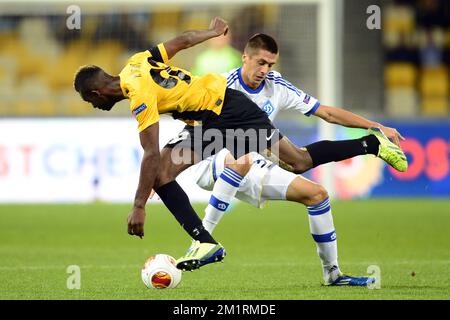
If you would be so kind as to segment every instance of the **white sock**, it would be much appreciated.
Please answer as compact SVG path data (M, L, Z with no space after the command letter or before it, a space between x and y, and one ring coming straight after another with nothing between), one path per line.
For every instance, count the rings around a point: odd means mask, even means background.
M311 206L307 206L309 217L310 230L313 238L316 243L318 254L321 260L324 274L324 280L327 282L335 280L330 278L336 278L339 273L336 235L331 210L329 197L322 202L316 205ZM335 266L338 268L331 268Z
M210 233L212 233L226 211L230 203L236 194L243 178L241 175L230 168L226 167L215 183L209 203L205 210L206 214L202 222L206 230Z

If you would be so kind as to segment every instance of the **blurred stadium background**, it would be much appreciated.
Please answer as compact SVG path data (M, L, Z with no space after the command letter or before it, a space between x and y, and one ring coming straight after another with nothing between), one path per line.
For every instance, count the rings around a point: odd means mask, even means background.
M222 41L211 41L179 53L172 63L201 75L205 71L225 71L239 65L241 52L248 38L258 32L270 33L279 41L280 59L275 69L296 86L316 97L323 103L340 106L398 129L407 139L402 145L410 161L409 172L398 174L373 157L360 157L314 170L306 175L326 184L335 199L389 198L388 202L380 202L388 208L398 206L402 212L408 211L408 202L399 198L431 198L422 208L432 208L436 197L446 201L450 196L450 134L449 77L450 55L450 2L445 0L330 0L238 1L140 1L76 1L81 13L80 28L69 28L76 20L71 2L55 1L28 2L0 0L0 204L0 219L4 227L2 252L5 277L15 264L25 260L13 255L15 236L21 230L13 221L22 214L38 224L43 221L32 220L33 212L57 214L47 207L8 206L7 203L88 203L97 201L131 203L136 189L141 153L135 122L125 101L108 113L94 110L80 99L72 87L73 75L82 64L96 64L113 73L118 73L130 55L175 36L184 30L208 27L211 18L218 15L230 23L230 36ZM299 145L305 145L321 138L342 139L363 136L365 131L333 127L297 114L284 114L276 121L283 132ZM190 183L188 170L179 179L193 201L205 201L209 195ZM176 134L183 125L164 116L162 122L161 145ZM381 7L381 29L370 30L366 24L371 14L366 11L371 4ZM441 238L449 233L448 217L440 220ZM91 209L106 217L108 209L94 205ZM114 220L122 222L128 206L120 206L121 212ZM436 266L448 265L448 241L447 252ZM37 243L46 244L46 236L35 235ZM418 233L424 230L408 220L409 226ZM144 261L135 249L135 256L127 261ZM431 236L434 226L421 221ZM379 206L375 205L367 211L377 215ZM9 291L9 297L20 297L20 293ZM404 226L398 222L398 229L392 229L395 235ZM317 262L310 242L313 265ZM30 225L24 228L31 234L35 229ZM441 245L447 241L443 238L436 242ZM66 223L58 220L58 228ZM92 230L91 239L98 239ZM25 241L19 248L28 248Z

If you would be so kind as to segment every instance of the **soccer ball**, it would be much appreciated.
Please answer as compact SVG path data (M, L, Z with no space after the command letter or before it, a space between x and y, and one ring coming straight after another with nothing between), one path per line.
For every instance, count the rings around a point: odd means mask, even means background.
M141 271L141 276L144 283L148 288L164 289L169 288L174 288L181 282L182 271L176 268L176 260L172 256L165 254L157 254L150 257L145 263Z

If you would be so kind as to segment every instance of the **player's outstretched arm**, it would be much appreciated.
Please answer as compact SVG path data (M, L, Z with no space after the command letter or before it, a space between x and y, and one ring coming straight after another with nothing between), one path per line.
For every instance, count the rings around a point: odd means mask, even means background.
M394 128L386 127L381 124L367 119L361 116L355 114L349 111L339 108L324 105L320 105L313 114L317 116L330 123L337 124L344 126L353 128L357 128L368 129L372 127L379 127L385 134L388 138L392 140L395 144L399 145L399 140L405 140L403 136Z
M157 122L140 132L140 139L144 152L143 158L141 164L139 182L135 197L133 209L132 210L128 217L128 233L131 235L135 235L141 238L144 236L145 208L146 203L154 184L160 161L159 142L159 123Z
M188 48L212 38L224 35L228 32L228 26L227 22L219 17L212 18L212 20L208 29L204 30L192 30L183 32L182 34L168 41L164 42L164 46L166 50L169 60L177 53L181 50Z

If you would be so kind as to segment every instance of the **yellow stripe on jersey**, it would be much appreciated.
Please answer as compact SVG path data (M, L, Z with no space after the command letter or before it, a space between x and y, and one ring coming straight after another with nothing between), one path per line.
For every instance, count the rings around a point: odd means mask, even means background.
M162 59L162 61L156 60L158 61L167 64L169 61L168 55L163 43L161 43L157 45L157 49L158 49L161 55Z
M135 54L128 60L126 65L120 73L120 83L124 96L129 98L131 111L138 121L138 132L159 121L159 114L171 113L174 118L190 123L194 120L202 120L204 115L211 112L220 115L222 109L226 86L226 78L217 74L210 74L200 77L193 76L186 70L166 65L168 58L166 50L163 44L159 44L158 46L146 51Z

